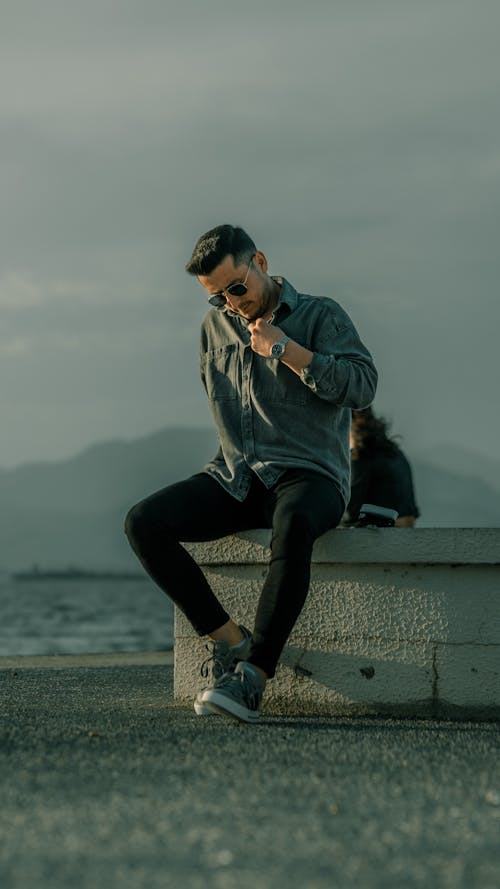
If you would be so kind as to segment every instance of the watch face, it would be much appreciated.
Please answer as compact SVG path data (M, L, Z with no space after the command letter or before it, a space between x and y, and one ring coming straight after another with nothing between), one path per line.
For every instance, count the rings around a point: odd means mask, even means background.
M284 351L284 347L282 343L279 342L274 344L273 345L271 349L271 355L274 357L280 357L283 353Z

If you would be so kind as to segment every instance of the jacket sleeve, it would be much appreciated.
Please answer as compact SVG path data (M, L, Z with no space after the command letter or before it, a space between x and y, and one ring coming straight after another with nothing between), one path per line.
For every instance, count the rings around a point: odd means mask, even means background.
M360 339L354 325L344 312L344 323L337 324L334 316L328 315L323 318L320 331L312 348L314 353L312 361L301 373L302 382L307 386L320 398L338 405L355 409L361 409L369 406L375 397L378 375L370 354Z

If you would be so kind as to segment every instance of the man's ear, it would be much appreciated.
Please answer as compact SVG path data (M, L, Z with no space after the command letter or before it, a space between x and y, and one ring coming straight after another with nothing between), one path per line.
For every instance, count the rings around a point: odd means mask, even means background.
M266 257L261 251L257 251L254 257L254 262L258 265L260 269L263 273L267 273L268 267L268 262Z

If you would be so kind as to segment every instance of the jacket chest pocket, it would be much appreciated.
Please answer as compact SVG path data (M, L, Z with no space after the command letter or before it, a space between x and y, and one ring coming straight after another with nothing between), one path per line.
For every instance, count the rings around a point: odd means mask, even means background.
M237 374L238 348L237 344L229 344L207 352L204 361L204 371L208 397L213 400L234 400L237 396Z
M296 374L277 360L268 360L265 364L261 365L260 370L259 388L263 402L275 402L283 404L306 404L310 399L311 393Z

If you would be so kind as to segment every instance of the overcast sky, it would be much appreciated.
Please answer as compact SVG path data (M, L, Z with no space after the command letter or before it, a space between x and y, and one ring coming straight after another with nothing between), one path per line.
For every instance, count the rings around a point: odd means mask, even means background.
M205 425L211 423L198 377L198 330L206 308L202 289L183 269L199 234L225 221L244 226L269 258L271 273L284 275L300 290L332 296L349 312L379 367L380 383L375 407L392 418L409 451L451 443L496 457L500 435L498 350L500 258L500 4L495 0L300 0L140 0L0 1L0 258L0 386L2 406L0 466L67 456L98 440L135 437L167 425Z

